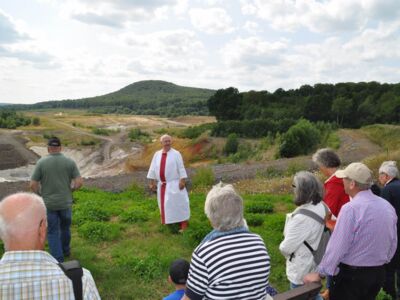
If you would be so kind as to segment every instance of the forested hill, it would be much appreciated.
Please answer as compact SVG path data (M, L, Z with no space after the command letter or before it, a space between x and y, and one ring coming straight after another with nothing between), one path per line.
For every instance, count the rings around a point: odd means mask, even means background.
M179 86L169 82L153 80L147 81L140 81L129 85L117 91L105 95L82 99L40 102L32 105L22 105L18 108L25 109L65 108L87 109L92 112L103 113L119 113L136 114L172 116L191 114L192 115L208 115L207 101L215 92L214 90L188 87Z

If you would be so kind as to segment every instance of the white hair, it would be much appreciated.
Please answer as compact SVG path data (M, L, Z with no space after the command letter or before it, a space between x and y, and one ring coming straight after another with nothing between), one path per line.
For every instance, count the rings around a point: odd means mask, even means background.
M169 138L172 142L172 137L170 135L166 134L162 135L160 138L160 142L162 142L165 138Z
M243 201L241 197L237 194L232 185L225 185L221 182L213 187L207 195L205 203L205 213L209 219L213 227L214 228L221 231L227 231L233 229L237 227L246 226L246 223L243 217Z
M398 176L399 172L398 170L396 161L384 161L381 165L379 169L379 173L384 173L393 178Z
M20 238L28 237L32 234L30 232L38 226L37 222L44 218L46 219L46 208L42 198L35 194L31 193L19 192L20 193L13 194L6 197L0 202L0 236L6 245L9 236ZM9 213L11 209L13 209L13 213Z

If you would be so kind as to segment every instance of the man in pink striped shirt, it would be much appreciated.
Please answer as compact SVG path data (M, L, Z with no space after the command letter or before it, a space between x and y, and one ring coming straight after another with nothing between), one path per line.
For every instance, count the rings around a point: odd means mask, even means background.
M385 276L384 265L390 261L394 254L397 247L397 218L395 210L388 202L372 193L370 189L372 182L372 172L363 163L352 163L347 168L336 172L336 176L343 179L345 191L352 199L343 206L324 256L318 268L318 273L310 273L304 277L304 283L318 281L328 275L333 275L333 280L330 290L330 300L337 300L374 300L383 284Z

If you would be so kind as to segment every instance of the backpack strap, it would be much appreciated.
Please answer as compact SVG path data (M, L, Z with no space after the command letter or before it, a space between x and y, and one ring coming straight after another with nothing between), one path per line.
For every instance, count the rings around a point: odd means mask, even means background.
M83 274L83 270L78 260L71 260L73 261L63 262L58 264L68 278L72 281L74 294L76 300L81 300L83 299L82 278Z
M316 213L312 211L307 209L302 208L298 210L292 215L300 214L305 215L313 219L319 223L325 226L325 219L320 216ZM307 241L303 241L304 245L309 249L311 253L315 253L313 252L317 251L313 249ZM325 211L325 216L327 215L329 211L327 206L326 205L323 201L320 202L323 204Z

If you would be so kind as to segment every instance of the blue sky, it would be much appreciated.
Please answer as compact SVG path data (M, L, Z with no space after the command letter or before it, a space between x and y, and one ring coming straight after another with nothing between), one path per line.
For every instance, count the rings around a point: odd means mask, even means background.
M0 102L19 103L31 103L49 100L72 99L100 95L117 90L133 82L150 79L165 80L181 85L216 89L234 86L241 91L297 88L304 84L370 81L396 83L400 81L400 0L394 0L214 0L0 0Z

